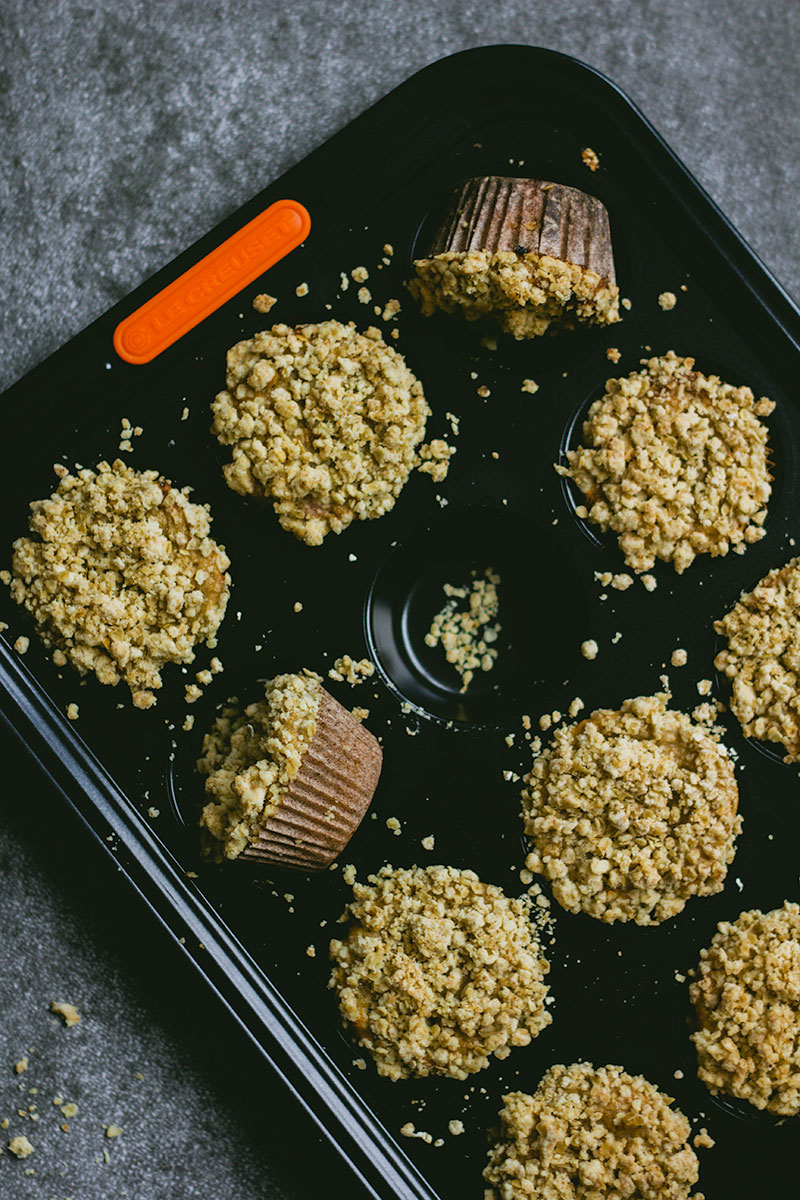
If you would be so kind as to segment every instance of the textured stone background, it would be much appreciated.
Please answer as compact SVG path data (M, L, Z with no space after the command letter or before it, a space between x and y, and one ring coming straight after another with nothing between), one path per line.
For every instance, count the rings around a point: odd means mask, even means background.
M491 5L437 0L305 1L170 0L134 5L67 0L3 0L0 10L0 386L8 385L321 141L419 67L458 49L494 42L528 42L570 52L606 72L641 106L792 294L800 295L797 217L800 186L800 6L796 1L698 0L495 0ZM218 1015L152 924L81 837L62 825L33 769L3 734L4 783L0 815L0 1119L35 1101L43 1115L37 1125L15 1120L41 1148L24 1164L0 1156L0 1195L5 1200L75 1200L292 1197L318 1194L321 1179L331 1195L347 1194L347 1174L310 1128L269 1077L239 1070L247 1049L233 1029L213 1027ZM53 997L74 998L85 1015L80 1027L65 1031L46 1011ZM66 1135L50 1099L58 1092L81 1106ZM27 1074L15 1077L11 1064L33 1046ZM118 1141L105 1142L102 1125L112 1121L125 1129Z

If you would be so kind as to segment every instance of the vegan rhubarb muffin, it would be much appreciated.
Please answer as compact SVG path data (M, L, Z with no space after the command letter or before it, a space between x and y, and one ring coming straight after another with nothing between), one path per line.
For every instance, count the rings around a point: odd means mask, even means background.
M613 530L627 565L638 573L649 571L658 559L671 563L680 574L701 554L724 556L732 549L740 552L763 537L771 486L767 427L761 419L772 412L775 404L765 397L756 400L750 388L734 386L695 370L693 358L682 358L672 352L643 361L643 369L624 378L608 379L604 395L592 404L582 428L583 445L566 453L567 463L555 466L558 473L572 479L585 497L588 520L604 531Z
M456 193L452 206L425 257L414 262L416 276L408 287L421 304L423 315L430 316L437 308L449 313L460 312L470 322L489 316L518 341L584 323L606 325L619 320L619 291L617 287L607 210L599 200L573 188L539 180L498 177L470 178Z
M588 1062L552 1066L544 1075L534 1095L514 1091L504 1096L499 1138L489 1153L489 1160L483 1174L488 1186L485 1200L600 1200L604 1197L635 1200L703 1200L701 1195L690 1196L699 1176L698 1158L689 1144L691 1129L688 1119L673 1105L674 1101L642 1076L629 1075L620 1066L595 1067Z
M265 684L263 697L242 709L226 706L204 739L198 769L205 777L206 802L200 818L206 852L216 859L238 859L307 870L325 868L345 846L364 817L374 794L381 770L382 752L376 738L324 689L312 671L277 676Z
M698 1055L698 1075L714 1095L722 1092L747 1101L758 1109L785 1116L800 1114L800 907L787 901L782 907L765 914L757 909L744 912L733 922L720 922L709 948L703 950L689 994L696 1011L699 1028L692 1035Z
M524 779L523 804L524 829L533 844L525 866L550 880L554 897L567 911L586 913L605 922L634 921L640 925L657 924L681 912L691 897L712 895L722 889L741 826L733 765L717 734L667 706L666 693L626 700L620 710L600 709L575 725L561 726Z
M531 918L531 898L509 899L498 886L482 883L474 872L443 866L400 868L385 866L365 884L354 884L354 896L341 919L350 923L346 935L329 943L333 969L329 985L336 991L343 1020L352 1026L359 1044L373 1055L378 1073L393 1080L439 1074L462 1079L487 1066L491 1055L504 1060L514 1046L525 1046L550 1023L544 978L548 970Z
M189 488L178 489L155 470L139 471L117 460L71 474L61 465L54 467L60 483L48 499L32 502L29 523L31 536L18 538L13 547L11 594L32 615L45 647L54 649L53 659L59 666L68 662L82 674L93 672L102 684L116 685L121 679L129 686L135 707L151 707L162 684L161 670L167 663L192 663L198 643L215 646L215 635L224 616L229 594L228 555L210 536L211 518L209 507L189 501Z
M227 354L226 388L213 401L213 431L222 445L231 447L231 461L223 468L227 485L242 495L270 500L281 526L309 545L320 545L329 532L341 533L354 520L375 519L390 511L415 467L440 482L446 475L452 448L439 438L423 444L429 410L421 385L398 352L385 344L378 328L359 333L353 323L327 322L297 326L277 325L235 345Z
M800 558L795 558L782 567L774 569L749 593L742 595L732 610L714 624L715 631L728 639L728 645L715 657L715 666L731 683L730 707L740 722L745 736L783 745L786 751L784 762L800 762Z

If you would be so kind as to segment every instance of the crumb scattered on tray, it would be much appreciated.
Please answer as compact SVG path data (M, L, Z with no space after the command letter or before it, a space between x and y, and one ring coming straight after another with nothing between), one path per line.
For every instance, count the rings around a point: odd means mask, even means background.
M670 291L664 291L658 297L658 301L659 305L663 311L668 311L674 308L677 302L676 294Z
M670 661L672 666L677 668L686 665L688 658L686 650L682 648L678 648L672 652Z
M592 172L596 172L599 167L599 154L590 147L585 147L581 152L581 157L582 161Z
M34 1147L25 1135L14 1136L9 1142L8 1145L9 1152L20 1159L24 1159L30 1156L34 1152Z
M297 297L301 298L306 296L309 292L309 286L307 282L302 282L296 287L295 292Z
M277 298L266 293L261 293L254 298L252 304L255 311L261 314L268 314L277 302Z
M590 661L595 659L599 651L599 647L597 641L594 639L587 639L581 643L580 650L584 658Z
M14 641L14 648L16 652L22 655L28 651L30 644L29 638L27 636L21 635Z
M379 1073L391 1079L440 1074L462 1079L488 1065L490 1055L504 1059L514 1046L526 1045L552 1020L545 1006L547 968L530 918L531 898L510 899L496 886L482 883L473 872L444 866L398 869L387 866L354 889L354 897L343 914L350 924L345 937L331 941L332 977L343 1019L353 1026L360 1045L372 1053Z
M615 347L610 347L606 349L606 358L616 365L620 360L622 356L621 351Z
M50 1011L61 1018L67 1027L71 1027L77 1025L80 1021L80 1015L76 1007L70 1003L59 1001L52 1001L50 1005Z
M539 384L532 379L528 378L522 380L521 391L532 395L539 391Z
M352 686L356 686L372 676L375 670L375 664L369 659L354 660L350 655L345 655L336 659L332 667L328 672L328 678L338 682L347 682Z

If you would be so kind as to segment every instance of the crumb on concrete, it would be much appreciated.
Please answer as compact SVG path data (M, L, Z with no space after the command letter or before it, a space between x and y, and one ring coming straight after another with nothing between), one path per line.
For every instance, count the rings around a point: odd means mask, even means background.
M80 1015L76 1007L70 1003L58 1001L52 1001L50 1005L50 1011L54 1014L60 1016L67 1027L71 1027L77 1025L80 1021Z

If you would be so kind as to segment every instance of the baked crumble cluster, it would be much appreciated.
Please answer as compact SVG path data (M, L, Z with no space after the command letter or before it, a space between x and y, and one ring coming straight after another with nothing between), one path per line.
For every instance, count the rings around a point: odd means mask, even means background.
M203 741L202 754L197 763L198 771L206 776L205 791L210 798L202 810L200 824L206 835L206 849L218 858L234 859L256 838L264 823L280 804L292 781L298 775L304 754L316 730L321 691L318 677L309 672L279 675L265 684L264 697L242 709L226 706Z
M210 508L190 501L188 488L179 490L155 471L136 471L119 459L71 473L57 465L58 487L49 498L31 503L30 537L20 537L13 546L11 594L33 616L45 647L53 648L56 665L72 664L82 675L92 671L101 683L114 685L123 679L129 686L135 707L148 708L156 702L155 692L162 686L161 670L168 663L191 663L198 643L215 646L214 638L225 613L229 594L228 555L210 536Z
M445 479L453 449L439 438L423 444L429 410L422 387L398 352L384 343L380 331L372 326L360 334L354 324L332 320L292 328L282 323L234 346L227 354L226 388L213 401L213 431L222 445L232 447L232 460L224 468L225 479L234 492L270 499L282 527L310 545L320 545L329 532L340 533L354 520L376 519L390 510L415 467L438 482Z
M743 594L732 610L714 624L715 631L728 639L728 646L717 654L714 665L731 683L730 707L740 722L745 736L780 744L786 748L786 763L800 761L800 624L800 558L794 558L782 567L771 570L750 593Z
M359 1045L371 1051L379 1074L394 1080L414 1076L445 1075L460 1079L487 1066L491 1055L504 1060L514 1046L525 1046L552 1021L544 1003L548 990L543 980L548 970L531 917L531 898L509 899L498 886L482 883L474 872L443 866L400 868L385 866L365 884L354 883L354 897L342 917L350 923L346 935L329 943L333 969L329 985L337 992L341 1015L354 1028Z
M498 619L499 603L497 589L501 582L500 576L489 567L480 577L473 569L471 583L465 587L444 583L443 590L447 599L441 610L436 613L424 638L425 644L433 648L441 644L447 661L458 673L462 681L460 692L465 693L473 679L476 670L487 671L493 669L499 652L495 645L501 629ZM458 601L466 601L466 606L459 607Z
M691 1194L699 1175L697 1156L688 1143L691 1131L688 1119L672 1106L674 1101L642 1076L631 1076L618 1066L595 1067L589 1062L551 1066L533 1095L515 1091L504 1096L499 1139L489 1152L489 1160L483 1174L488 1186L484 1200L601 1200L606 1197L640 1200L704 1200L700 1193Z
M470 322L488 316L497 320L503 330L519 341L580 323L607 325L619 320L619 288L589 268L540 253L519 254L512 250L447 251L414 262L416 277L408 283L411 294L420 301L423 315L429 316L438 308L449 313L460 311Z
M559 474L572 478L585 497L590 522L616 534L627 565L639 573L650 570L658 559L671 563L680 574L701 554L726 555L731 548L739 552L763 537L771 486L767 427L760 418L771 414L775 404L765 397L756 400L749 387L738 388L695 370L693 358L682 358L672 352L643 361L644 369L619 379L608 379L604 395L592 404L582 430L584 445L566 453L567 465L555 465Z
M747 1101L759 1109L786 1116L800 1114L800 906L786 901L782 907L765 914L759 910L744 911L734 922L721 922L709 948L702 950L695 980L690 987L690 998L696 1009L699 1027L692 1035L698 1055L698 1076L715 1095L721 1091Z
M534 845L525 866L551 880L554 898L570 912L582 911L606 922L632 920L641 925L657 924L681 912L690 897L711 895L722 889L741 826L734 768L718 736L683 713L667 709L667 694L627 699L620 710L597 710L576 725L561 726L524 779L523 804L524 828Z

